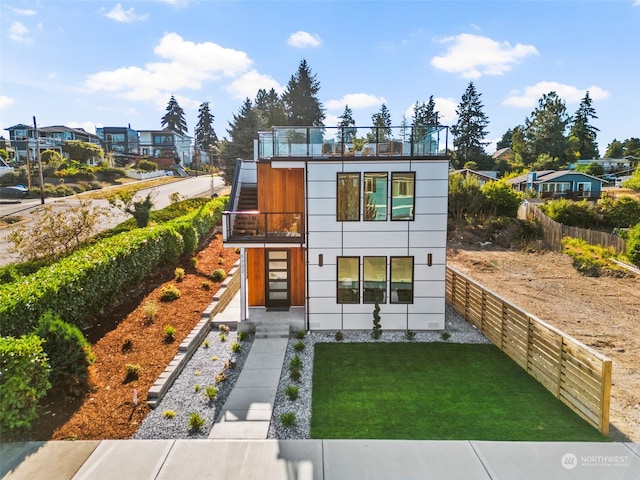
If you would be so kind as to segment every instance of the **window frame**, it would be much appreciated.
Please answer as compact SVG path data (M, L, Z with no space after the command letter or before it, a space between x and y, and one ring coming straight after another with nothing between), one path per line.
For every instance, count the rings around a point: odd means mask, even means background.
M361 209L362 176L361 172L337 172L336 177L336 220L339 222L356 222L360 221L361 213L360 209ZM355 203L355 208L357 208L356 218L342 218L340 214L341 200L340 177L357 177L357 200ZM346 208L351 211L350 205Z
M339 304L359 304L361 292L360 283L360 257L356 256L338 256L336 259L336 302ZM355 282L351 279L351 290L355 299L349 300L344 298L344 295L341 295L341 290L348 290L344 288L340 288L346 278L351 278L351 277L340 278L340 264L341 260L348 260L355 260L357 263L356 276ZM356 288L353 288L354 284Z
M412 171L396 171L391 173L391 181L390 204L391 204L389 217L391 221L415 221L415 197L416 177L416 173ZM396 176L411 176L413 181L412 184L412 192L407 195L396 195L395 188ZM407 198L411 197L410 211L411 213L409 217L398 217L394 215L394 200L397 198Z
M389 189L388 185L389 179L389 172L364 172L363 179L363 193L362 197L363 207L363 221L388 221ZM384 176L385 182L385 190L384 194L385 204L385 213L384 218L367 218L367 201L368 203L367 195L369 191L367 187L368 180L372 180L371 184L373 188L372 192L376 192L376 178L380 177Z
M415 277L415 258L412 256L391 256L389 262L389 303L394 304L414 304ZM400 259L411 260L411 278L410 285L411 285L409 298L407 298L400 300L400 296L397 293L400 289L394 289L394 260L401 260ZM394 300L394 291L396 292L396 300Z

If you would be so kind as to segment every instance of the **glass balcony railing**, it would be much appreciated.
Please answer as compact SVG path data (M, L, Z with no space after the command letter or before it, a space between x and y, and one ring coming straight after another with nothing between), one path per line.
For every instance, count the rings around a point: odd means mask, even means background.
M223 242L233 241L244 242L304 243L304 217L302 212L292 212L262 213L255 211L234 212L228 211L223 213Z
M263 159L295 157L320 158L374 156L379 157L393 156L416 157L438 157L447 155L448 127L440 125L417 127L274 127L271 131L259 132L259 158Z

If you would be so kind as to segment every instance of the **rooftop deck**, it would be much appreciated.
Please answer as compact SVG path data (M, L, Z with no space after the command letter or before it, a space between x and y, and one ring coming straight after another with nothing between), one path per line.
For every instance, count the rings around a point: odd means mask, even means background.
M448 127L439 125L417 127L275 127L270 131L258 132L258 160L298 158L328 159L338 157L407 157L438 158L447 157Z

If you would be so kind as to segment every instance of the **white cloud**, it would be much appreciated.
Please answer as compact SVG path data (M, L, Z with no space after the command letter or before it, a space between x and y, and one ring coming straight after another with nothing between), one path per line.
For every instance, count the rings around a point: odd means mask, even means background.
M5 108L14 103L15 103L14 99L4 95L0 95L0 110L4 109Z
M452 73L459 73L463 78L476 79L484 75L501 75L510 70L512 65L529 56L539 53L533 45L516 44L513 48L508 42L499 42L487 37L470 34L461 34L454 37L446 37L439 42L450 45L443 55L434 57L431 61L431 65L440 70Z
M579 103L587 91L589 91L590 99L595 100L607 99L610 96L609 92L597 86L591 86L587 88L580 88L555 82L544 81L531 86L526 87L522 93L513 90L503 102L504 105L519 107L531 107L537 104L538 100L545 94L555 91L561 99L568 103Z
M261 74L255 70L248 71L230 83L225 89L233 96L231 97L242 100L248 97L248 98L253 99L260 88L269 91L272 87L276 92L281 93L285 89L274 79L267 75Z
M640 0L635 0L634 4L632 5L635 6L640 6Z
M15 14L17 15L30 16L36 15L38 13L34 10L30 9L23 9L11 7L9 5L8 9Z
M297 48L313 48L321 46L322 42L320 38L317 34L311 34L307 32L301 31L297 31L289 36L287 43L290 46Z
M185 7L189 4L189 0L156 0L162 3L164 3L177 7Z
M148 19L148 14L136 14L134 8L130 8L127 10L123 9L120 3L117 3L115 7L111 10L105 14L106 17L113 20L124 23L131 23L135 21L142 21Z
M142 67L134 66L122 67L115 70L99 72L88 76L84 86L90 91L99 91L110 92L127 99L136 100L150 100L166 102L167 92L176 92L182 89L201 89L204 81L216 80L224 76L234 77L243 73L251 67L252 62L245 52L226 48L210 42L197 43L186 41L180 36L174 33L166 33L154 49L154 53L169 61L148 63Z
M378 106L386 102L385 98L363 93L357 93L353 94L348 94L337 100L328 100L324 106L328 109L344 109L345 105L349 105L352 110Z
M16 21L11 24L9 28L9 38L14 41L29 44L33 42L32 38L28 37L29 30L25 25L20 22Z

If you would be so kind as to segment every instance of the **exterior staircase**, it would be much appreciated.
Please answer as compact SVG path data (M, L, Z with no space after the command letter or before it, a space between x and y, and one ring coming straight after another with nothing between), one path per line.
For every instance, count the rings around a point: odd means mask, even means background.
M257 211L258 207L258 202L257 185L253 184L242 184L238 200L237 211L241 212L246 211ZM258 215L237 215L234 220L233 231L234 235L254 235L257 233L258 221Z
M285 323L263 322L265 323L256 324L255 338L289 338L290 330L290 326Z

